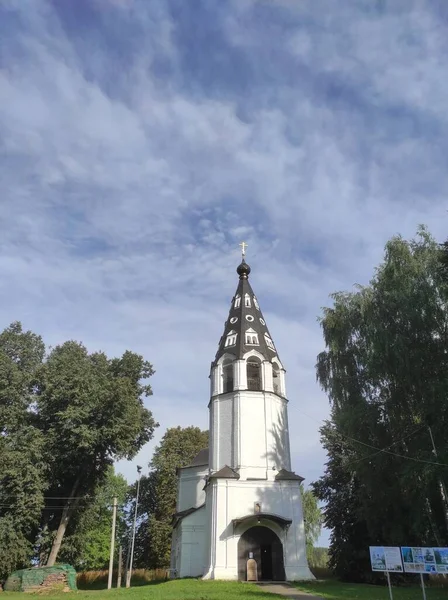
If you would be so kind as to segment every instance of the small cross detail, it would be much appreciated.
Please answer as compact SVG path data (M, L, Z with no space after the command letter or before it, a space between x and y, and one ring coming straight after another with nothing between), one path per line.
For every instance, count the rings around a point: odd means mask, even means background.
M248 246L244 241L238 245L242 248L242 257L244 258L246 253L246 249Z

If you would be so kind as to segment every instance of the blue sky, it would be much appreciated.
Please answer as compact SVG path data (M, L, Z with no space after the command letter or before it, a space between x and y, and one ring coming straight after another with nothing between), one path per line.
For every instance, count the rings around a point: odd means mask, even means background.
M208 372L237 282L238 242L247 240L253 285L287 372L294 469L310 482L321 474L325 460L318 436L319 422L328 415L328 402L315 381L315 360L323 345L317 317L332 292L367 282L382 256L384 243L393 234L413 235L419 223L426 223L441 241L448 235L446 191L448 187L448 115L447 111L448 7L446 0L343 0L219 0L52 0L0 0L0 176L1 186L0 323L2 327L17 319L53 345L68 339L82 340L89 349L116 355L130 348L154 363L153 395L147 403L161 425L154 440L139 454L138 463L148 464L153 447L168 426L195 424L207 428ZM119 470L132 480L136 464L120 463Z

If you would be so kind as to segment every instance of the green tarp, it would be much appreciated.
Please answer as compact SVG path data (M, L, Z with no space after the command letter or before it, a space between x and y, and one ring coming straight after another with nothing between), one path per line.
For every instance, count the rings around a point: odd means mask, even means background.
M4 591L20 591L25 592L30 591L36 591L40 588L58 588L63 584L71 590L76 590L76 571L71 565L65 564L61 564L50 567L44 567L24 569L13 572L8 578L4 586Z

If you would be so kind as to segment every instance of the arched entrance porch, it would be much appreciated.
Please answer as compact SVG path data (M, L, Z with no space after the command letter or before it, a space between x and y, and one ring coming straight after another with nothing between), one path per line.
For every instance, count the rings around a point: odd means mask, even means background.
M246 581L246 565L249 557L249 553L253 553L253 558L257 561L258 577L259 581L285 581L285 575L283 551L283 546L281 541L275 532L269 528L262 525L256 525L245 531L241 536L238 542L238 580Z

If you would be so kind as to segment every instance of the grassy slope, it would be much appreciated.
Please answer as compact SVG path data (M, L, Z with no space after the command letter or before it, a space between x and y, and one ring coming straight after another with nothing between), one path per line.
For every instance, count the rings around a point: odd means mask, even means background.
M296 587L302 590L321 597L326 600L389 600L389 592L387 587L382 587L369 585L342 583L335 581L323 581L310 583L296 584ZM417 587L408 588L400 587L401 588L393 587L393 596L394 600L420 600L423 598L421 588ZM448 589L432 588L426 590L427 600L448 600Z
M236 582L204 581L192 579L184 579L164 582L135 587L128 589L101 590L89 591L81 590L73 594L61 593L48 595L51 600L67 600L76 596L76 600L105 600L109 598L116 600L225 600L276 600L278 596L263 591L254 585ZM0 594L1 600L30 600L30 594L10 592Z
M162 582L128 589L87 591L81 590L72 595L62 593L48 594L51 600L67 600L71 597L77 600L105 600L112 597L113 600L258 600L275 600L281 597L265 592L254 585L235 582L221 582L217 581L207 582L192 579ZM305 584L297 584L298 588L321 597L327 600L389 600L388 588L375 586L348 584L328 581ZM417 588L393 588L394 600L420 600L422 596L421 590ZM448 600L448 590L438 589L427 589L427 600ZM30 600L30 594L9 592L0 594L1 600Z

